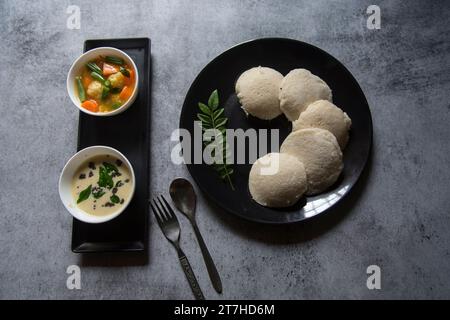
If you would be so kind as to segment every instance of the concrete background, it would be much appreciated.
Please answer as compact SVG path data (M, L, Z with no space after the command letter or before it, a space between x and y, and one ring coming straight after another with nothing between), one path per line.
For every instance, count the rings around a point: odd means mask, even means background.
M278 228L251 224L217 211L201 197L197 211L199 224L223 279L224 293L218 296L211 286L191 228L184 217L180 218L182 225L182 243L207 298L275 299L348 298L450 298L450 199L449 195L450 167L450 107L448 95L450 89L449 28L450 5L443 1L330 1L109 1L106 8L93 1L32 1L2 0L0 4L1 63L0 174L0 298L86 298L105 299L128 298L147 299L170 298L191 299L192 295L177 260L175 252L156 225L150 225L149 258L132 255L79 256L70 251L71 219L59 199L56 186L60 170L76 149L78 114L67 96L64 79L72 62L82 51L83 40L92 38L148 37L152 39L153 66L152 111L152 145L159 144L161 152L151 155L151 192L165 192L174 176L189 176L185 167L170 163L170 133L176 128L183 99L193 79L206 63L229 47L252 38L272 36L299 39L323 48L346 65L363 88L371 108L374 124L374 144L372 160L356 192L334 212L322 219L298 226ZM82 290L66 289L66 268L72 264L80 265L82 274ZM372 264L380 265L382 272L382 290L368 290L366 268ZM66 8L70 3L81 7L81 30L66 29ZM372 3L381 7L381 30L366 29L366 9Z

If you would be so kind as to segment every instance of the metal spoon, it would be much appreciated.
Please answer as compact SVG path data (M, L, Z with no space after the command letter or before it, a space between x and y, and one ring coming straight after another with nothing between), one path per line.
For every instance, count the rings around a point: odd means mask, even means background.
M177 209L185 215L191 223L198 241L207 269L210 278L214 288L218 293L222 293L222 283L219 275L211 256L201 235L195 219L196 197L192 184L187 180L183 178L177 178L171 182L169 191L172 199Z

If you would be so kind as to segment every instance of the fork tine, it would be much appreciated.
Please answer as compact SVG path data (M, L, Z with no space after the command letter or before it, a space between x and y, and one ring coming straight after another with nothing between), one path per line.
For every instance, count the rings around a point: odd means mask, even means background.
M161 201L161 197L157 197L158 201L163 209L168 221L172 221L174 220L174 216L170 211L170 206L168 207Z
M152 209L152 211L153 211L159 225L162 226L163 221L160 216L159 211L155 208L151 202L149 202Z
M165 214L166 218L168 221L171 220L172 217L171 216L169 212L165 206L164 205L159 197L157 197L157 199L161 207L162 207Z
M171 218L177 220L177 218L173 210L169 204L166 200L162 194L161 197L165 204L170 214Z
M158 197L155 198L157 199L153 199L153 201L155 205L158 209L160 216L163 222L168 221L169 219L167 212L167 211L161 203ZM158 203L159 201L159 205Z

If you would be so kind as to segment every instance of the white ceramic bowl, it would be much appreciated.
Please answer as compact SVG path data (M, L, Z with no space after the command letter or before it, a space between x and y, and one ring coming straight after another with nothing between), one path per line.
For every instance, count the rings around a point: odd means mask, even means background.
M86 113L95 116L110 116L118 114L124 111L130 107L136 99L138 92L139 76L138 71L134 62L126 53L118 49L110 47L99 47L86 52L82 55L72 64L67 77L67 90L70 98L77 108ZM75 81L75 77L81 74L82 70L86 68L85 64L99 57L101 55L105 56L108 55L116 56L122 58L128 65L132 67L135 74L135 87L133 92L129 99L121 106L117 109L109 112L92 112L81 107L81 102L78 96L78 92Z
M78 220L88 223L102 223L113 219L121 214L129 204L134 194L135 188L135 178L134 171L131 164L125 156L116 149L106 146L90 146L78 152L73 156L69 160L64 167L60 176L59 183L59 193L61 200L68 211ZM72 197L72 186L73 178L77 170L88 159L102 155L110 155L119 159L128 167L130 171L132 184L131 189L131 193L127 200L115 211L108 215L102 216L97 216L89 214L77 207L76 200Z

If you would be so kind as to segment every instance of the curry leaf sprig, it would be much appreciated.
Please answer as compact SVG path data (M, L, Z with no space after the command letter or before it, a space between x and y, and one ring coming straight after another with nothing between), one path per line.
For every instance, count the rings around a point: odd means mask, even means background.
M201 102L198 103L199 111L197 117L201 122L203 131L210 129L218 130L221 134L221 139L215 139L211 141L204 141L205 146L212 147L212 150L216 150L221 146L217 144L221 143L223 148L222 153L223 160L219 163L215 161L212 165L219 175L221 179L228 182L232 190L235 190L230 176L233 174L233 169L229 160L230 152L229 154L228 145L226 141L226 125L228 120L224 113L224 108L219 107L219 97L217 89L210 94L207 105ZM210 155L214 157L214 151Z

